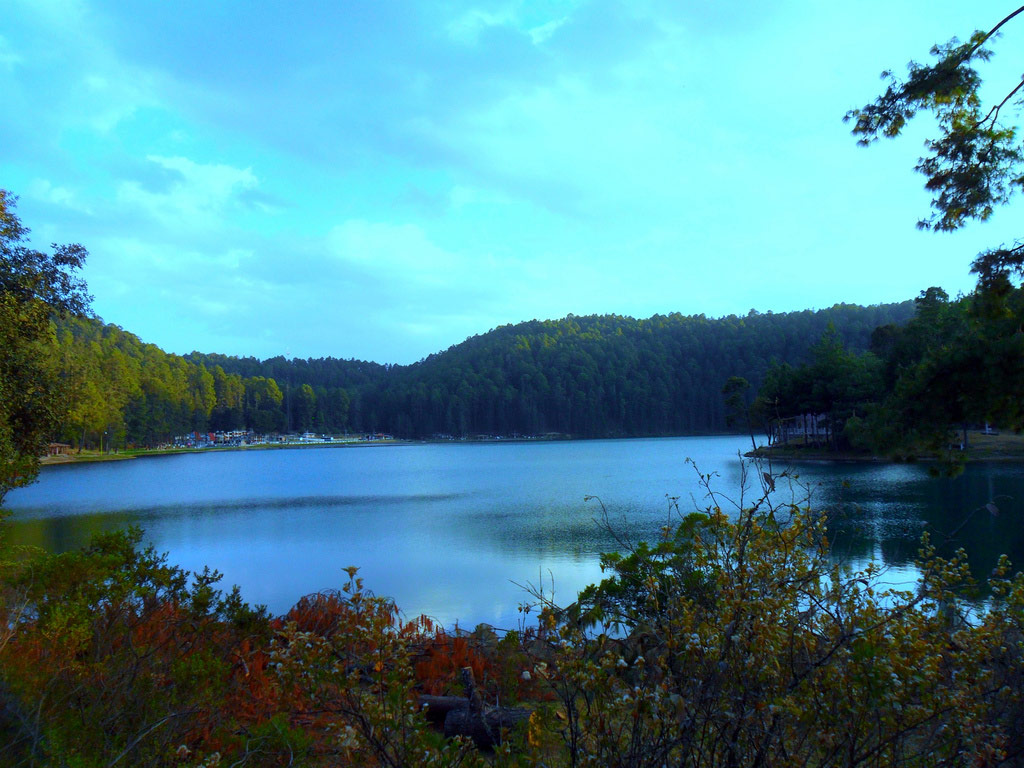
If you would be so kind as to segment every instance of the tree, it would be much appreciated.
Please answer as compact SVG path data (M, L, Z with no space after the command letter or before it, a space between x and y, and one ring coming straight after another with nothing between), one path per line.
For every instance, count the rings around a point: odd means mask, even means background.
M731 376L722 387L722 393L724 401L726 426L731 428L748 432L756 450L756 444L753 437L755 428L762 428L766 426L764 401L756 399L752 402L749 394L750 384L746 379L740 376Z
M920 111L930 112L938 119L939 137L926 142L928 155L920 159L915 169L927 177L926 187L933 195L931 216L918 222L919 227L936 231L954 231L973 219L984 221L991 216L996 206L1005 204L1014 192L1024 188L1024 145L1018 143L1017 126L1007 123L1007 107L1024 89L1024 76L988 106L981 97L982 79L975 66L992 58L991 44L1009 22L1024 12L1023 5L1006 16L988 31L975 31L965 43L955 38L930 50L936 61L928 66L911 61L905 81L900 81L889 71L881 73L889 87L872 103L847 113L845 119L853 122L853 131L862 145L869 145L881 137L898 137L908 122ZM1012 275L1024 276L1024 239L980 253L972 267L983 287Z
M244 408L245 388L241 377L238 373L226 374L221 365L214 365L212 371L216 403L211 413L210 422L210 428L217 430L236 430L244 426Z
M46 450L46 444L68 410L67 382L59 371L56 334L51 323L51 315L84 314L90 301L84 282L74 274L84 265L87 252L81 245L53 245L52 255L35 250L28 246L28 231L14 212L17 198L0 188L0 503L9 490L31 483L38 474L39 460Z
M744 429L747 425L747 409L746 394L750 387L749 383L745 378L738 376L732 376L726 382L721 389L726 410L726 425L731 428Z
M244 380L246 400L246 420L250 427L258 433L264 434L282 430L285 424L285 415L281 407L284 396L274 379L260 376Z
M309 432L313 425L314 416L316 412L316 396L312 387L308 384L302 384L297 390L294 405L294 423L299 432Z
M0 293L24 305L40 300L54 311L64 314L81 315L87 311L92 298L88 295L85 282L74 273L83 266L88 254L82 246L77 244L61 245L53 244L53 254L48 254L28 248L29 229L24 227L14 211L18 197L0 188Z
M202 431L207 427L211 413L217 402L214 377L203 365L194 366L182 361L182 365L187 365L187 372L189 391L189 399L188 406L192 413L193 424L197 430Z

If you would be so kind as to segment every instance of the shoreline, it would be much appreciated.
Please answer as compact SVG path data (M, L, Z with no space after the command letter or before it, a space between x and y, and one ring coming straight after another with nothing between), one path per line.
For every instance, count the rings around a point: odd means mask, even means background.
M644 436L638 437L613 437L585 438L562 435L558 437L514 438L481 438L460 440L436 439L419 439L357 440L348 441L297 443L278 443L230 446L215 446L200 448L179 448L126 450L116 453L100 453L94 450L87 450L83 452L41 457L40 465L44 467L129 460L185 454L201 454L213 452L326 448L344 448L451 444L462 445L473 444L538 443L615 439L650 439L692 437L719 437L727 434L714 434Z
M874 463L879 464L948 463L952 460L932 453L910 454L895 456L886 456L848 451L834 452L811 446L782 446L762 446L744 453L745 458L804 463ZM954 459L957 464L961 461L968 463L997 462L1006 463L1024 463L1024 434L985 434L981 432L968 432L968 448L965 454Z
M200 454L236 451L326 448L375 447L393 445L415 445L422 441L402 440L375 440L365 441L307 443L263 444L231 446L214 446L202 448L175 448L130 450L113 453L102 453L91 451L42 457L40 461L40 466L61 466L86 463L95 463L113 461L122 461L185 454Z
M416 440L411 439L363 440L299 443L269 443L250 445L128 450L115 453L102 453L91 451L43 457L39 464L44 467L113 461L120 461L176 455L234 451L401 446L419 445L525 443L575 441L598 439L635 439L631 438L577 438L569 436L538 438L486 438L459 440L429 439ZM849 451L833 452L810 446L762 446L743 452L743 458L800 463L899 464L930 464L950 461L934 454L887 456ZM969 434L969 452L961 459L967 463L995 462L1006 463L1024 463L1024 435L987 435L980 433ZM708 437L712 435L676 435L663 437Z

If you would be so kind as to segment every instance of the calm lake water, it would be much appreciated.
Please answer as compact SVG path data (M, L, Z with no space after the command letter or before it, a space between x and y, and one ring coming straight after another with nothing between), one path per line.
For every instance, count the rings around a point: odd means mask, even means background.
M283 613L303 594L342 585L344 566L357 565L370 590L395 598L407 615L426 613L449 625L473 626L482 620L507 629L519 625L518 606L529 598L518 584L554 585L556 602L569 603L582 587L600 578L599 554L618 548L615 539L601 523L602 504L585 496L599 497L618 536L652 539L671 516L670 497L677 497L682 513L709 505L690 457L724 497L738 501L743 465L738 455L750 442L733 436L635 440L335 447L177 455L119 462L45 467L37 484L8 494L13 538L57 552L79 547L95 532L139 525L147 540L180 566L193 571L207 565L224 573L224 585L240 584L245 599ZM1020 525L1024 485L1024 466L1009 464L971 465L959 479L930 479L926 466L823 463L796 469L816 508L829 508L836 551L857 565L874 559L888 566L890 580L907 583L915 578L912 563L925 528L941 541L971 513L994 499L1000 514L978 510L956 536L956 545L968 548L977 575L983 579L1003 551L1024 562L1024 526ZM780 499L805 491L779 487Z

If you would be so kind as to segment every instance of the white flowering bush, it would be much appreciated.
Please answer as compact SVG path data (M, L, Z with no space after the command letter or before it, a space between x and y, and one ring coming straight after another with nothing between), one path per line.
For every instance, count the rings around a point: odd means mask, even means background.
M718 505L685 520L656 546L641 546L605 562L613 575L581 595L580 603L563 610L547 604L541 616L548 681L559 705L542 738L555 761L574 766L977 765L1017 764L1024 759L1021 740L1024 579L1007 579L1009 564L1004 561L993 577L993 600L986 610L963 608L959 593L971 580L963 553L944 561L925 539L920 554L921 582L915 590L878 590L875 569L852 573L830 557L825 516L798 504L773 505L767 476L763 497L730 517Z

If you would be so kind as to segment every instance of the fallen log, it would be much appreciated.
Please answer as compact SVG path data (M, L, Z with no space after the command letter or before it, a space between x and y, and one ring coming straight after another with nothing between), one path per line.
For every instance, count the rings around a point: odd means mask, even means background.
M468 707L468 702L464 697L454 696L420 695L417 700L420 709L424 711L428 721L437 724L443 724L447 715L453 710Z
M444 722L444 735L449 738L456 736L466 736L471 737L478 748L490 750L501 743L504 734L530 719L531 710L519 708L487 707L483 713L475 714L467 707L451 710L447 715Z
M488 750L501 743L503 734L529 720L532 713L530 709L489 706L485 704L476 685L472 669L467 666L461 671L466 697L422 695L418 697L419 706L424 709L427 719L436 724L443 723L443 732L446 737L462 736L471 737L478 748Z

